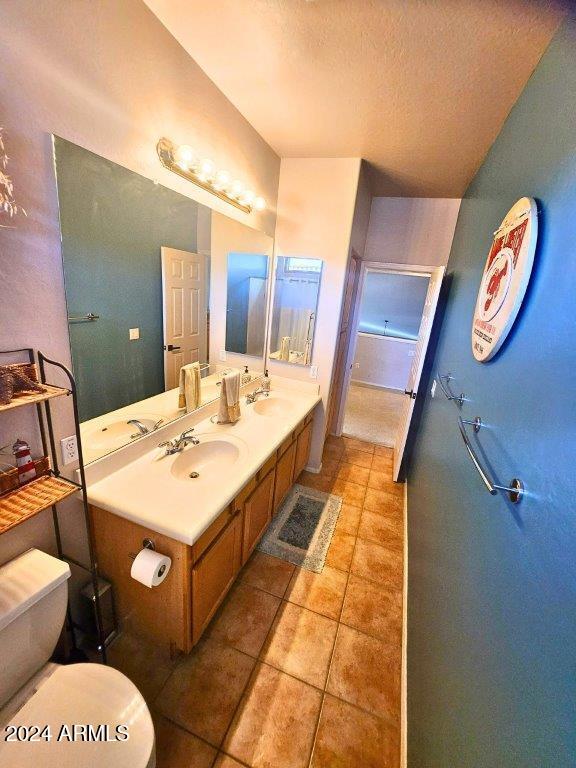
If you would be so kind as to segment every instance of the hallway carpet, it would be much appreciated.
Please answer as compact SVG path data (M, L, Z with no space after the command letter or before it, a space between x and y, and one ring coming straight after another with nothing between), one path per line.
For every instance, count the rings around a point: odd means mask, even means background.
M142 645L122 637L110 647L110 663L125 672L140 687L152 709L157 739L157 768L332 768L349 765L359 768L399 768L403 553L403 486L391 482L392 452L388 449L354 439L329 437L326 443L321 474L301 473L298 483L342 496L343 504L322 574L317 574L258 551L249 560L202 639L189 655L174 661L146 658Z
M346 403L343 430L345 435L391 447L393 447L396 433L398 426L400 409L405 395L400 392L351 383Z

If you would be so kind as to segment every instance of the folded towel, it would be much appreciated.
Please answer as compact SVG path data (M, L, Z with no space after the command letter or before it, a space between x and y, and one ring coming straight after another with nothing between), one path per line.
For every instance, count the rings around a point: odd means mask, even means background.
M237 369L223 375L221 384L220 401L218 416L218 423L234 423L238 421L240 417L240 373Z
M193 411L199 407L201 403L201 386L200 365L198 361L181 367L179 377L179 392L178 409L186 408L187 413Z
M291 336L284 336L281 341L280 352L280 359L285 361L289 361L290 357L290 349L289 351Z

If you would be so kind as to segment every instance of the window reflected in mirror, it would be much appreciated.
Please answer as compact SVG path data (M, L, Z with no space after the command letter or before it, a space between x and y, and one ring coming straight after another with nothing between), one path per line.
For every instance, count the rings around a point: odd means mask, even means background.
M278 257L277 261L272 318L270 335L269 358L301 365L311 365L320 282L323 262L318 259L299 257Z
M267 302L268 274L268 257L264 254L238 253L229 253L227 263L226 347L226 351L260 357L264 354Z

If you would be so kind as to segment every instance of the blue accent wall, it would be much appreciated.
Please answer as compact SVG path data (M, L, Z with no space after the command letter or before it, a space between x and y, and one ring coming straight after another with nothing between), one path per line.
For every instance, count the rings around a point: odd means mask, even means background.
M576 25L567 21L559 30L466 193L461 209L449 263L450 291L431 371L453 372L455 389L467 393L462 415L471 419L479 414L488 426L478 435L494 473L503 485L516 475L524 480L528 494L519 506L512 506L503 495L489 496L464 449L457 425L458 408L437 390L433 400L428 391L408 473L409 547L408 655L408 766L415 768L566 768L576 763ZM494 360L484 365L473 360L470 343L471 320L481 275L493 233L512 204L522 195L536 198L539 208L539 244L528 294L508 340Z

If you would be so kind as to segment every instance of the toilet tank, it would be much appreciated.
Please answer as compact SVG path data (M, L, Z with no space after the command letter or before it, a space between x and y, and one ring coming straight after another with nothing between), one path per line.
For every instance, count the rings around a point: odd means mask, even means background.
M67 580L70 576L70 569L68 564L37 549L31 549L0 567L0 708L16 693L16 691L46 664L52 654L60 635L66 614L67 598Z

